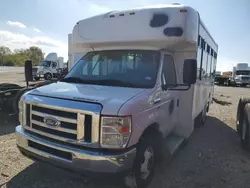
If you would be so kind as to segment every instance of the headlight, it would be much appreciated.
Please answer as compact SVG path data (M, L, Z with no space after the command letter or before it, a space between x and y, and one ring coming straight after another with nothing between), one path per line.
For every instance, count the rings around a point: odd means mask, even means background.
M101 122L101 146L107 148L125 148L130 137L131 133L131 117L127 116L129 117L102 117Z

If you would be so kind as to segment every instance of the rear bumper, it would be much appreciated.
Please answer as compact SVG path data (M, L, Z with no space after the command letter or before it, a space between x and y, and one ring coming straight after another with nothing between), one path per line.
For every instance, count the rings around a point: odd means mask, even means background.
M16 139L17 145L21 152L28 157L33 158L44 161L59 167L68 169L72 171L78 172L94 178L100 176L104 177L115 174L121 176L126 176L131 170L133 166L136 154L136 149L134 148L130 150L123 153L112 155L99 152L95 152L78 149L51 142L27 133L20 125L16 127Z

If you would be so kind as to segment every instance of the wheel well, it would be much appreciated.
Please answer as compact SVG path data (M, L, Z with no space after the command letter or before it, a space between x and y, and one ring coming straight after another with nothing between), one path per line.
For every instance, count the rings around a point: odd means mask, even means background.
M144 130L144 131L139 140L140 141L144 138L149 135L156 135L162 137L162 134L159 130L159 125L158 123L154 123L150 125Z
M49 74L53 75L52 74L51 72L47 72L43 75Z

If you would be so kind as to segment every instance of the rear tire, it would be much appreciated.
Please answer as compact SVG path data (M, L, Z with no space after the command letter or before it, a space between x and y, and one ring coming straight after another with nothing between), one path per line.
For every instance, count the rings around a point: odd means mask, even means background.
M250 104L246 104L246 107L245 105L243 116L240 117L243 119L240 119L241 135L240 133L241 139L241 145L242 149L249 151L250 149L250 122L249 122L250 120L248 116L249 113L250 115Z
M199 114L195 120L195 128L199 128L204 126L206 121L208 108L208 104L207 103L204 107L204 108L200 114Z
M250 103L250 98L246 97L241 97L239 100L237 109L236 120L236 129L239 134L241 134L241 132L240 121L243 120L244 113L244 109L246 104Z

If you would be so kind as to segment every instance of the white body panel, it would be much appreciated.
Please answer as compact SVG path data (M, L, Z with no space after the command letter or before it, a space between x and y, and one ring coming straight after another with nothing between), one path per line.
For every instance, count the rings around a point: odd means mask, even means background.
M214 90L214 76L211 74L214 73L215 75L217 57L218 47L218 46L213 39L206 28L205 27L201 20L200 19L199 28L199 35L205 42L206 43L205 50L202 50L199 46L199 44L197 45L198 51L197 49L197 66L201 68L197 75L197 83L195 84L194 91L193 112L191 116L196 117L201 113L204 108L206 104L210 104L212 101L213 94ZM206 58L200 56L198 50L201 50L203 51L203 56L205 53L207 57L208 56L206 52L207 48L208 44L212 50L216 53L216 58L211 55L211 51L209 54L210 58L206 57ZM221 74L221 72L217 72L217 74ZM202 74L202 70L206 73L204 74L203 72Z

